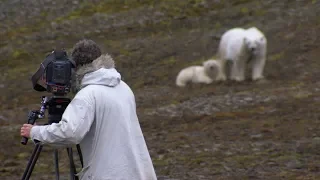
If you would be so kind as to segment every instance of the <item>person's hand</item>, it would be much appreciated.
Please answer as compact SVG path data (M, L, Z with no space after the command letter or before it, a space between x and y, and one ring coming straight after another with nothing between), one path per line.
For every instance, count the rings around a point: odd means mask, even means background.
M23 124L22 128L21 126L21 131L20 132L21 136L25 137L30 138L30 133L33 126L34 125L28 124Z

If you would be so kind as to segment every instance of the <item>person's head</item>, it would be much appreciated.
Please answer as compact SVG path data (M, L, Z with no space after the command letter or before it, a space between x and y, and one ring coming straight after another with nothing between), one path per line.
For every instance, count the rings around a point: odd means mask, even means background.
M81 40L75 44L71 53L72 58L74 62L75 62L77 67L92 63L94 60L101 56L101 50L99 46L92 40L86 39L82 40Z

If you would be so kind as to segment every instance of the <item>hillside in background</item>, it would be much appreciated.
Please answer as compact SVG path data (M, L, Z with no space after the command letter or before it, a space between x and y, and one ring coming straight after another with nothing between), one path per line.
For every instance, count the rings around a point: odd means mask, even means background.
M39 109L41 95L51 95L37 92L32 89L30 77L36 71L48 52L57 47L64 47L69 51L78 40L85 38L94 39L102 48L104 53L109 53L115 59L117 68L121 73L123 78L134 90L137 102L139 118L159 179L166 180L181 179L186 180L233 179L320 179L320 115L319 111L320 101L320 58L320 18L320 0L185 0L181 1L165 0L53 0L38 1L0 0L0 179L17 179L22 175L33 146L31 142L26 146L20 145L19 133L21 124L26 122L28 110ZM214 83L209 85L193 85L187 88L177 88L174 83L179 70L187 66L198 64L214 56L222 33L233 27L250 27L254 25L264 32L268 40L268 59L265 71L266 80L258 82L247 81L239 83L231 82ZM34 179L50 179L54 173L51 147L45 147L33 174ZM61 162L61 173L68 175L68 162L62 157ZM63 157L66 152L61 150Z

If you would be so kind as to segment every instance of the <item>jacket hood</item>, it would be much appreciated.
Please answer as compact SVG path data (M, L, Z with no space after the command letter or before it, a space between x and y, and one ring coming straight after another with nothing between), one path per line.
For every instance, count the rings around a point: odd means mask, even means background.
M102 55L91 63L78 67L76 71L76 89L79 90L88 85L103 85L111 87L115 87L119 84L121 80L121 76L119 72L115 69L115 65L114 61L110 55L106 54Z

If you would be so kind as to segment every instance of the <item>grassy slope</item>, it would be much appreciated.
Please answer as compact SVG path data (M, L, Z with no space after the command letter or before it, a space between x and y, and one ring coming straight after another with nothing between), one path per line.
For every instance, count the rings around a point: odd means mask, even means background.
M127 82L131 85L136 93L140 119L158 175L187 179L209 179L213 177L224 179L317 179L320 159L317 152L319 132L318 91L319 64L317 60L319 47L316 34L319 30L319 19L311 14L316 14L317 1L262 1L242 0L213 2L197 0L171 1L132 0L121 3L114 1L87 3L82 2L60 16L53 16L48 13L39 12L35 21L19 25L6 21L11 27L0 34L2 40L0 44L2 56L0 63L1 74L0 81L7 88L1 88L1 115L14 121L4 121L5 126L1 128L1 144L5 147L1 151L1 177L14 177L14 172L23 170L26 158L32 146L24 147L19 146L18 126L13 125L23 122L28 109L37 107L40 94L31 90L31 84L28 79L48 51L54 46L61 45L69 49L79 38L86 37L92 38L101 44L106 52L111 53L116 59L118 68ZM206 86L196 86L183 90L174 87L174 78L180 68L193 64L198 64L210 57L214 56L219 37L223 31L234 26L246 27L254 25L265 31L269 41L268 63L266 69L266 76L271 81L260 84L248 82L237 84L228 82ZM262 102L255 99L250 103L244 104L233 99L233 104L226 104L225 93L237 99L243 100L242 93L252 98L257 94L264 97L276 97L276 100ZM51 158L42 159L34 174L45 179L45 172L50 169ZM176 111L183 115L170 117L170 109L163 114L157 108L167 105L177 106ZM201 114L202 110L218 106L220 111L210 114ZM52 23L43 19L51 19L59 28L52 32ZM148 115L148 111L157 111L158 115ZM180 105L191 100L190 106ZM191 113L186 113L184 109L191 108ZM209 99L221 99L210 103ZM207 97L208 103L200 97ZM207 104L197 108L202 102ZM49 155L50 149L43 154ZM8 137L8 132L15 134ZM67 167L65 161L62 166Z

